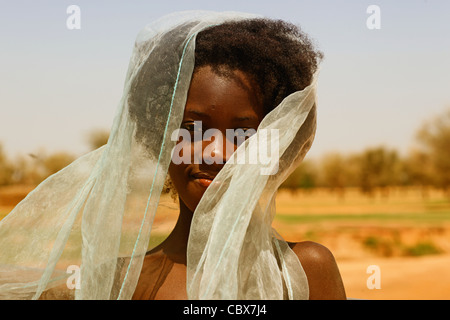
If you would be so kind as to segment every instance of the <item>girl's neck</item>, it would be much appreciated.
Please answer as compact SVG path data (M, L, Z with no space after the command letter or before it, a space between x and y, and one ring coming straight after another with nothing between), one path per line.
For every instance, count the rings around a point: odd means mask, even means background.
M187 263L187 247L189 236L191 221L193 216L193 212L187 208L183 201L179 200L180 208L180 213L176 224L173 230L165 240L156 248L150 252L161 251L169 257L172 260L176 263L185 264Z

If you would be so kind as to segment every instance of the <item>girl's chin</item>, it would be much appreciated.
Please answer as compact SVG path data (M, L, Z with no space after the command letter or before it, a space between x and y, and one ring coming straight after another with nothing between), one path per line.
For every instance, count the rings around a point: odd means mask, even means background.
M185 192L182 197L182 200L189 209L193 212L197 206L204 194L208 187L212 184L213 180L207 179L190 179L184 188Z

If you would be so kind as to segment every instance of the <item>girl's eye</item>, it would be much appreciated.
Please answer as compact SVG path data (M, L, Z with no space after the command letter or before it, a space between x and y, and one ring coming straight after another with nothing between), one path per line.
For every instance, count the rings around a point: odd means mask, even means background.
M195 121L193 122L188 122L181 124L181 128L186 130L190 133L191 139L190 137L192 143L197 142L202 140L204 128L203 130L201 121Z
M195 132L202 132L202 126L200 125L196 122L188 122L190 123L185 123L181 126L182 128L187 130L192 133Z

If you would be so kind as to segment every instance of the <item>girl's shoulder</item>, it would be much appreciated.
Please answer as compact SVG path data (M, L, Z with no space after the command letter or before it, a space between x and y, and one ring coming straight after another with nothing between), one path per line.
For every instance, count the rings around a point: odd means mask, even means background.
M330 250L324 246L318 243L310 241L302 241L304 242L289 243L289 245L299 259L308 279L310 299L346 299L345 291L340 273L334 257Z

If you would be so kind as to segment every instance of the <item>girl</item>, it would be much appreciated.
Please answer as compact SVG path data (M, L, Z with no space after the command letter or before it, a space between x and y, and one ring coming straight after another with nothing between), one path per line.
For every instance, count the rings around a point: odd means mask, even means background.
M169 168L172 185L179 197L180 213L176 227L166 241L146 255L143 269L134 298L145 299L187 299L185 287L186 277L187 252L190 226L195 209L204 193L230 157L229 150L236 151L236 141L230 141L226 137L226 129L257 129L263 118L279 104L289 94L304 89L311 81L321 54L315 51L307 37L294 26L284 22L265 19L251 19L235 22L229 22L201 31L196 38L195 65L181 127L188 130L194 136L196 130L206 130L214 127L223 135L222 139L190 141L191 144L200 143L200 158L204 160L199 164L193 164L195 146L188 148L193 154L189 156L190 163L177 165L172 162ZM289 244L300 260L308 280L309 299L330 299L345 298L345 294L336 264L332 255L325 247L311 242ZM207 165L210 154L204 154L205 149L213 144L213 155L222 159ZM234 148L227 148L228 144L233 144ZM201 123L202 127L198 126L196 122ZM251 184L251 180L243 183Z

